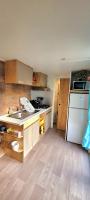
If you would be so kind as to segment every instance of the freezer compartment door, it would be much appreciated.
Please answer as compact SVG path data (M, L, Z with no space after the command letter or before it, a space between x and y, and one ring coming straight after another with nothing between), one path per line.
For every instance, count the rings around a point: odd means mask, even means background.
M82 142L83 135L85 134L85 130L88 122L88 110L79 109L75 109L69 108L69 113L68 126L67 137L67 141L73 142L74 143L81 144Z
M74 108L88 109L88 94L79 94L73 93L75 94L71 93L70 96L70 103L69 107Z

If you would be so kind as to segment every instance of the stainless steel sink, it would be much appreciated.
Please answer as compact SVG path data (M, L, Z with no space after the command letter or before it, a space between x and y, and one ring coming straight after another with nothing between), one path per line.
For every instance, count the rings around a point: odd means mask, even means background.
M41 110L36 110L32 113L25 111L27 110L22 110L22 111L12 114L10 114L7 116L13 118L17 119L21 119L21 120L26 118L27 117L28 117L40 111Z

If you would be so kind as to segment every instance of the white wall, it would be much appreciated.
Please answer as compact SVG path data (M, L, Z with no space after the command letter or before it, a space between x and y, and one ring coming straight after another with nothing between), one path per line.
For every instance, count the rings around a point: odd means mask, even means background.
M50 100L52 107L52 111L51 124L52 129L53 127L54 113L54 97L55 93L54 89L55 91L55 86L56 76L50 76L49 74L48 79L48 86L50 89Z
M35 90L31 90L31 99L36 99L36 97L40 97L39 96L44 98L44 99L43 103L51 105L53 104L53 95L54 89L55 77L54 76L50 76L49 74L48 79L47 85L49 89L50 87L50 91Z
M45 91L35 90L31 90L31 99L37 99L35 98L39 96L44 97L44 99L43 103L48 104L52 106L52 116L51 123L51 127L53 127L53 123L54 111L54 88L56 77L54 76L50 76L49 74L48 78L48 82L47 85L49 89L50 87L50 91Z
M51 88L52 93L51 97L52 101L52 120L51 124L53 128L53 122L56 117L56 111L57 113L55 106L56 108L55 102L56 104L55 100L56 101L55 99L56 95L56 90L55 92L56 88L56 84L59 82L57 81L61 79L59 78L70 78L70 73L67 73L67 74L59 76L54 76L50 78L50 83L49 84Z
M50 91L45 91L35 90L31 90L31 99L36 99L36 97L43 97L44 98L43 103L43 104L47 104L51 105L50 95Z
M51 127L53 127L53 121L56 113L55 112L55 85L56 81L60 79L61 78L65 78L70 77L69 73L68 75L62 76L57 76L59 77L53 76L48 75L48 85L47 83L48 87L49 89L50 87L50 91L43 91L35 90L31 90L31 99L34 99L39 96L44 97L44 103L52 105L52 114L51 123Z

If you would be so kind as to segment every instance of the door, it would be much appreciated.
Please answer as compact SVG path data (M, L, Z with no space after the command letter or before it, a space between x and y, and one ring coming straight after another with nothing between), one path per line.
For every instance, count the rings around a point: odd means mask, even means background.
M67 114L68 101L69 87L69 79L60 79L60 88L58 94L58 108L57 123L57 129L60 129L65 131L66 129Z
M79 144L83 143L82 142L83 135L84 135L87 124L88 118L88 110L80 109L69 108L69 114L68 125L67 140L68 141Z

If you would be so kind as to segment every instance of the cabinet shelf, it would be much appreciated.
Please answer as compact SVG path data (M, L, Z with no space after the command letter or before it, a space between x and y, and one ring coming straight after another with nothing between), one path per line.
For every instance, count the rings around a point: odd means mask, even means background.
M6 154L11 157L15 159L17 159L17 160L22 162L23 160L23 151L24 153L23 146L23 136L19 138L18 137L14 135L15 134L11 132L9 133L6 132L4 135L4 149ZM12 142L14 141L17 141L19 144L19 150L17 151L12 148L11 143Z
M5 146L5 150L4 148L6 154L10 157L11 157L19 161L23 162L23 151L19 152L17 152L10 148L6 147Z
M89 90L85 90L75 89L74 90L70 90L70 93L82 93L80 94L84 93L82 94L88 94L89 92Z
M23 136L19 138L20 137L18 137L13 133L6 133L5 136L5 141L9 141L14 140L18 141L23 140Z
M5 144L5 149L9 149L13 151L13 152L20 153L21 153L25 150L21 149L20 149L17 151L12 148L10 143L7 142L7 144Z
M50 91L50 88L46 87L36 86L31 86L31 89L34 90L38 90L41 91L39 90L44 91Z

